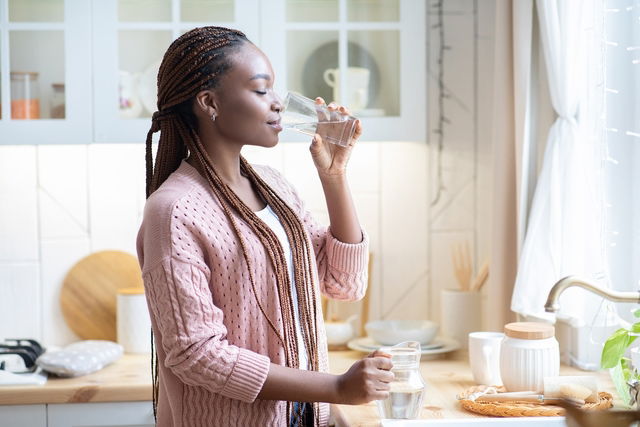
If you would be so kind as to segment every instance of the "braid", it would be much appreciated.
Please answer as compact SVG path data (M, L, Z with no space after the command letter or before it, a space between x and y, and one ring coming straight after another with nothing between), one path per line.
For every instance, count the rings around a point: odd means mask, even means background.
M217 87L220 77L231 68L230 53L249 40L240 31L219 27L202 27L193 29L172 42L164 56L158 75L158 111L153 115L152 124L146 138L146 193L148 198L176 169L189 152L201 165L206 179L220 203L240 242L242 253L247 265L251 287L257 304L272 331L284 349L286 366L299 368L299 353L297 332L295 327L294 304L286 261L286 255L276 235L231 189L219 176L197 133L197 120L191 109L194 98L199 91ZM313 282L312 245L298 216L254 170L245 159L240 157L241 171L250 181L258 193L276 213L285 231L291 247L295 282L303 340L307 350L310 370L319 370L317 298ZM283 326L281 333L276 323L268 315L260 299L253 268L253 261L248 254L247 245L240 231L236 216L247 224L263 244L274 271ZM157 415L158 385L157 354L152 356L154 415ZM157 131L161 132L154 165L152 150L152 136ZM292 417L292 403L287 401L287 416ZM318 404L314 403L315 423L318 423Z

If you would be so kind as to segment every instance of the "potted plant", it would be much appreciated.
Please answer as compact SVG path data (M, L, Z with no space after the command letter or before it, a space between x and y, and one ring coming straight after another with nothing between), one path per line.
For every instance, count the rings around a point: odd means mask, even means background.
M637 370L640 366L634 367L630 358L626 357L626 353L630 346L640 335L640 321L632 324L628 327L624 327L617 330L606 340L601 357L601 367L605 369L609 369L612 380L620 397L626 404L630 405L637 404L637 390L640 379L640 375ZM640 309L636 309L633 313L636 318L640 318Z

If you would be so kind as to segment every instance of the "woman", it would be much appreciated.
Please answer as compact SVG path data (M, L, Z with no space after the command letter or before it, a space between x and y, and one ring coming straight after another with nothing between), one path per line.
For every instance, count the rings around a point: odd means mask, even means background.
M279 142L281 102L273 90L274 74L268 58L239 31L216 27L196 28L174 41L167 50L158 73L158 108L147 136L147 201L137 244L151 318L158 364L154 373L154 408L159 426L201 426L327 425L329 403L357 404L388 397L391 362L378 353L355 363L343 376L327 374L327 348L318 293L334 298L355 301L365 295L368 241L359 224L346 181L345 169L353 144L362 131L359 124L350 147L338 147L315 136L309 148L323 186L331 222L330 229L316 225L293 188L275 169L249 165L240 154L243 145L273 147ZM152 167L151 136L161 130L156 160Z

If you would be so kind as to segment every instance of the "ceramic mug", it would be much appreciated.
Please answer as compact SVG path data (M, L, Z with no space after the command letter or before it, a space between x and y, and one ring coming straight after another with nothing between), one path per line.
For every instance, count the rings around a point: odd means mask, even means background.
M370 73L369 69L360 67L348 67L346 83L347 96L344 101L346 106L352 110L360 110L366 108L368 101L368 93ZM326 84L333 88L333 100L337 102L341 101L340 90L340 69L331 68L324 71L323 77Z
M502 385L500 373L500 349L504 334L500 332L473 332L468 335L469 356L469 360L474 380L478 384L493 386L498 386Z

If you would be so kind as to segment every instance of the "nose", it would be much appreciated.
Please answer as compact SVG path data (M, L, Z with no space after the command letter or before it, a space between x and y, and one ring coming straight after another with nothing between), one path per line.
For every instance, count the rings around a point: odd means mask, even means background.
M274 92L274 101L272 104L272 111L274 111L278 113L282 112L283 108L283 103L282 99L278 94Z

